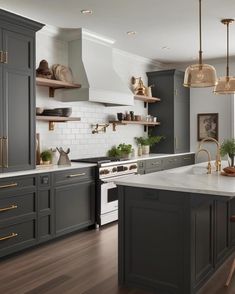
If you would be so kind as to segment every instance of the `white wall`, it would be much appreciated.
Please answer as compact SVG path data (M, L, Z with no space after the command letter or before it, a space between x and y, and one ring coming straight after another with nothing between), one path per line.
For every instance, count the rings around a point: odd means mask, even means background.
M144 107L143 103L139 101L135 101L134 107L106 107L100 104L88 102L78 102L64 103L48 97L48 89L46 88L37 86L36 93L36 100L37 106L51 108L72 106L73 111L71 115L81 117L81 122L76 122L60 123L56 124L54 131L49 131L47 122L37 122L36 129L38 134L40 132L41 149L60 147L66 148L70 147L71 151L70 158L78 158L94 156L104 156L113 145L121 143L129 143L136 147L134 140L134 136L141 136L145 133L143 126L136 125L130 126L118 126L116 132L112 132L112 125L108 128L106 133L94 134L91 133L92 129L91 124L106 123L111 119L116 119L116 113L133 110L135 114L146 115L147 111ZM146 83L146 72L161 69L161 67L144 58L133 55L115 49L114 54L114 65L117 72L126 83L129 86L131 76L142 76ZM67 64L68 58L68 48L66 42L48 36L38 31L36 39L36 63L38 68L39 60L46 59L50 66L55 63Z
M234 95L217 95L213 94L213 88L191 88L190 91L190 147L191 151L197 151L199 142L197 140L197 113L219 113L219 140L221 143L224 139L234 137L234 118L233 120L234 112ZM225 75L226 59L222 59L218 60L212 60L204 62L215 66L217 73L218 77ZM205 144L206 148L210 150L212 154L215 154L215 146L211 143ZM183 70L188 66L184 64L182 65L175 65L176 68ZM234 60L231 60L231 73L233 72L235 74L234 64Z

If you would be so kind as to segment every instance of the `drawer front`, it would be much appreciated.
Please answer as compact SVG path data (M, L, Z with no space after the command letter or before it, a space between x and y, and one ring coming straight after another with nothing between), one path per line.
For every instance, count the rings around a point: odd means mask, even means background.
M194 164L195 162L195 154L190 154L188 155L184 155L180 156L181 158L181 164L182 166Z
M175 168L181 166L181 160L180 156L173 156L175 157L164 158L163 162L163 166L164 170L167 169Z
M54 175L54 184L57 185L73 183L84 180L91 179L95 177L95 169L93 168L81 168L79 169L74 169L61 172L55 172Z
M28 177L19 177L3 179L0 179L0 196L3 195L7 195L5 194L9 191L10 192L20 190L24 188L35 188L36 186L36 180L35 176L32 176Z
M36 212L36 193L32 192L26 194L26 193L22 195L17 195L13 197L1 198L0 199L0 221L2 221L9 218L21 216Z
M51 178L50 174L40 174L38 177L39 181L38 179L38 184L39 188L50 187L51 183Z
M5 255L12 252L25 248L36 243L36 225L35 220L29 220L24 222L18 223L7 227L1 228L0 226L0 256Z
M146 169L149 170L147 169L151 170L155 170L157 171L162 169L162 160L160 159L154 159L150 160L147 160L146 163Z

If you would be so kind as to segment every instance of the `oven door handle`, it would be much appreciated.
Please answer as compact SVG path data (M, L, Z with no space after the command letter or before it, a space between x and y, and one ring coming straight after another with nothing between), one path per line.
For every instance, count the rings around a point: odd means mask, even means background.
M124 178L128 176L137 175L136 173L131 173L133 174L119 175L121 176L112 177L104 179L102 179L100 180L102 184L105 183L103 184L107 183L111 183L112 181L112 183L116 180L122 178Z

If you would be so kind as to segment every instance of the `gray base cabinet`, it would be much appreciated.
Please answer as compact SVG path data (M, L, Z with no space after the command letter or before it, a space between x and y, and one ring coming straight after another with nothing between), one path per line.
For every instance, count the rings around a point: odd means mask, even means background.
M175 168L182 166L190 165L195 163L195 154L187 154L185 155L179 155L167 157L143 160L138 161L138 173L141 174L145 174L159 171L168 169Z
M16 252L52 239L59 236L81 229L83 229L95 224L95 172L94 168L88 168L84 169L76 169L59 172L49 173L11 178L4 179L0 179L0 257Z
M211 195L190 194L188 193L119 186L119 283L126 286L142 288L164 294L195 294L198 290L209 278L221 264L232 252L231 242L229 236L229 212L230 202L227 198Z

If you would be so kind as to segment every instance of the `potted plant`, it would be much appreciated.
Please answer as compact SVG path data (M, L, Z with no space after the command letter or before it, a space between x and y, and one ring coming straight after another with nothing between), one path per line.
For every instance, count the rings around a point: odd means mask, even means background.
M146 137L135 137L135 140L138 146L140 144L142 146L142 150L143 154L149 154L150 148L152 146L160 142L160 141L165 138L162 136L153 136L150 134Z
M116 147L117 146L113 146L108 152L108 156L113 157L128 158L130 153L131 153L132 149L132 145L131 144L127 144L123 143L121 144L120 144Z
M234 163L235 149L235 140L233 137L232 139L228 139L224 141L223 142L221 146L221 149L220 150L221 156L225 156L226 154L228 155L230 159L229 166L234 167Z
M46 164L50 164L52 160L52 151L50 150L44 150L40 155L42 162L42 163L46 165Z

